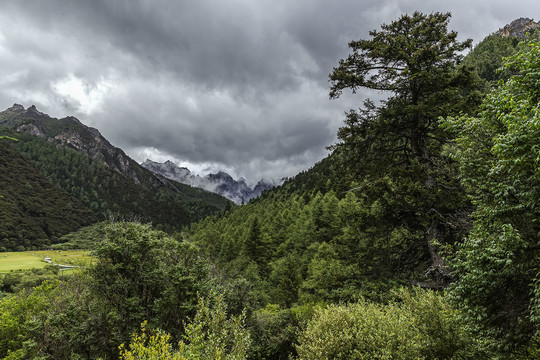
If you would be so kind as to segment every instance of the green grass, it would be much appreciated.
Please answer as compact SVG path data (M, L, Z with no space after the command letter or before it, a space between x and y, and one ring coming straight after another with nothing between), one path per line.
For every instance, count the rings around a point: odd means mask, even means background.
M64 251L58 250L49 250L47 251L36 251L14 252L4 252L0 253L0 273L4 273L12 271L25 270L36 268L44 268L48 263L44 261L45 257L50 257L53 263L57 264L83 266L88 265L93 261L89 251L83 250L68 250Z

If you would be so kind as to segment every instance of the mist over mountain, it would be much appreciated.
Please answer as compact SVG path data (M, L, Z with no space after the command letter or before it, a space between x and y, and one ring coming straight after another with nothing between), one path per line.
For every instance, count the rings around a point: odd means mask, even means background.
M188 168L179 166L169 160L163 163L155 162L148 159L140 165L156 174L157 174L169 179L185 184L204 189L221 195L239 204L247 202L251 199L259 197L263 191L270 189L283 183L284 179L276 180L278 181L262 179L253 186L249 185L244 178L236 180L230 175L224 171L220 171L202 176L192 173Z

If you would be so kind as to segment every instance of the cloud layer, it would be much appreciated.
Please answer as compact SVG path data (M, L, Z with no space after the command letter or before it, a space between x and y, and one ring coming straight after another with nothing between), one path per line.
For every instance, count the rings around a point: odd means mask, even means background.
M222 169L252 181L293 175L308 168L326 155L325 147L336 141L336 133L348 108L360 106L364 97L381 95L361 92L353 96L348 94L337 100L328 100L328 74L347 53L347 41L368 37L368 31L395 19L405 12L451 11L453 15L450 27L459 32L462 39L472 37L476 42L518 17L534 17L540 9L536 2L470 1L371 0L353 1L299 0L295 1L261 0L196 1L134 0L112 1L8 0L3 2L0 14L0 108L4 109L17 102L27 106L34 104L42 111L56 117L74 115L87 125L96 127L114 144L140 162L148 157L156 161L172 160L197 171Z

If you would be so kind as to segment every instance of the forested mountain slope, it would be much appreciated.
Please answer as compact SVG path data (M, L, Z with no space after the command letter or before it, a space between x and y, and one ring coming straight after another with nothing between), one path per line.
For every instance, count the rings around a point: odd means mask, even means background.
M397 94L379 108L368 102L360 111L350 110L339 135L341 141L333 147L333 152L310 169L286 181L282 186L265 192L262 197L221 217L210 218L192 227L192 236L216 258L225 263L254 260L257 268L263 263L265 277L277 271L284 257L293 258L298 276L293 298L297 299L309 275L310 262L316 258L319 247L324 243L324 251L347 268L351 279L370 278L392 278L403 282L420 283L426 286L445 286L450 279L448 270L444 269L437 249L429 243L436 239L447 246L460 242L471 227L469 216L473 207L459 182L457 163L447 155L453 136L439 127L437 117L477 111L487 83L494 87L496 79L507 78L511 74L496 70L503 65L503 58L516 53L519 40L514 35L503 37L501 30L481 41L463 60L456 55L454 69L430 62L444 60L417 59L433 65L431 77L418 85L423 90L410 93L413 75L393 78L386 83L376 84L365 75L364 82L353 80L355 65L351 59L343 60L332 75L334 85L331 95L338 96L343 89L359 86L386 87ZM505 27L506 32L524 37L532 21L514 21ZM396 41L382 32L375 35L382 37L369 43L374 46L379 42L389 46ZM368 41L350 43L354 50L368 45ZM409 66L416 66L413 58L400 60ZM439 76L446 79L438 84L434 79ZM410 42L399 46L417 46ZM401 58L397 48L393 56ZM258 258L258 254L265 254L263 259Z
M0 137L0 251L11 250L31 249L46 246L61 236L98 220L98 216L78 200L59 188L43 175L39 171L33 164L8 144L15 141Z
M33 135L47 140L60 147L75 149L100 162L137 184L151 185L158 181L126 155L122 150L111 145L100 133L97 129L85 126L76 117L68 117L60 119L53 118L41 112L33 105L26 109L21 105L16 104L0 113L0 126L22 133Z
M419 17L393 24L374 34L374 39L350 43L354 54L341 62L331 75L331 97L337 97L345 90L363 86L386 91L392 95L378 108L368 102L363 110L350 110L333 153L309 171L268 192L259 200L233 211L226 217L207 220L193 227L193 238L220 260L238 265L238 271L253 271L277 288L281 298L269 300L288 305L319 290L315 298L346 302L367 293L382 279L389 285L391 281L428 284L435 287L444 286L449 279L434 243L435 238L443 244L455 244L466 231L467 215L472 209L456 176L456 164L443 153L443 147L450 139L438 125L438 117L473 111L480 101L479 86L474 74L469 68L457 65L462 58L458 53L470 46L470 42L457 42L455 33L443 29L444 19L432 20L438 24L421 24ZM444 52L418 53L415 48L425 43L444 44ZM412 36L403 39L394 35L400 31L408 31ZM279 284L289 284L288 292ZM405 67L409 72L397 72Z
M521 41L529 36L533 36L540 28L540 23L534 21L528 18L521 18L515 20L509 24L490 35L478 43L464 59L465 64L474 67L476 72L482 80L486 82L486 87L491 87L496 86L498 81L503 80L507 80L511 75L515 74L515 70L503 67L503 59L513 55L517 50L518 46Z
M230 206L230 201L216 194L189 186L155 175L132 160L120 149L114 147L94 129L84 126L76 118L54 119L38 111L33 106L26 110L18 104L0 113L0 131L20 140L9 144L15 147L36 165L38 169L55 183L79 199L102 218L108 213L134 218L141 218L165 229L178 229L194 221Z
M494 318L483 322L491 340L506 336L501 346L508 350L519 335L525 344L531 340L533 325L527 318L527 307L538 301L530 292L534 279L531 261L538 253L531 237L521 249L524 254L517 257L496 255L491 260L494 267L499 256L509 263L516 260L532 272L528 275L516 268L508 269L506 280L490 281L493 296L509 278L521 282L498 305L492 304L474 285L482 281L475 272L482 262L482 246L468 238L470 229L478 227L478 197L494 198L498 192L496 182L483 189L474 188L474 184L483 184L482 175L476 174L482 167L477 164L459 164L463 158L456 155L456 125L449 127L441 118L485 116L487 112L482 101L499 80L506 80L522 71L518 59L499 72L495 70L504 64L503 58L517 52L519 40L492 35L479 44L466 60L460 54L472 41L458 42L454 32L446 32L447 14L433 14L428 22L421 14L416 13L372 32L371 39L350 42L351 55L340 62L331 75L331 97L338 97L344 91L365 87L386 92L390 96L378 107L368 100L361 109L348 112L332 154L308 171L267 192L259 199L229 212L223 217L212 217L192 226L189 237L215 259L231 278L250 280L252 296L261 304L278 304L286 309L317 301L350 302L360 298L386 302L396 286L414 284L427 288L442 289L454 284L454 304L459 308L463 302L471 302L467 322L489 310ZM475 137L466 127L462 134L469 141ZM484 132L494 131L498 126L491 122ZM513 226L524 226L515 218L511 219ZM468 258L471 248L479 258ZM481 158L485 156L473 152L466 155ZM520 299L520 304L512 303L513 296ZM482 59L487 56L491 62L485 65ZM534 228L521 230L532 235ZM459 145L466 148L472 144L463 142ZM506 210L500 204L500 217ZM467 281L460 284L460 275ZM459 260L454 256L458 248ZM478 228L473 234L478 239Z

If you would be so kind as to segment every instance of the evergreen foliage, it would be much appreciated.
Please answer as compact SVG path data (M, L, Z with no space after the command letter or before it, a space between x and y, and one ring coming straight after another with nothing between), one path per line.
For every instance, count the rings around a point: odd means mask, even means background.
M98 246L95 252L98 261L96 265L89 269L91 290L105 302L107 307L111 308L121 320L119 325L121 334L127 338L144 320L150 321L150 325L178 335L183 332L183 319L192 316L195 311L197 292L204 290L203 285L207 273L205 262L197 255L197 249L188 243L178 242L162 232L154 230L148 225L134 223L118 222L110 225L107 229L107 236Z
M0 139L0 251L33 249L42 248L48 246L62 236L79 228L97 221L97 216L77 199L55 186L50 180L46 178L26 159L11 147L9 143L17 143L6 139Z
M279 189L266 193L262 198L228 213L223 217L213 217L191 227L190 237L232 275L256 278L254 292L264 292L261 303L275 303L289 308L294 303L316 300L340 301L357 299L361 296L380 299L385 290L405 281L436 281L433 286L442 286L448 281L446 269L434 243L453 244L460 240L466 230L466 218L470 206L457 178L457 166L443 152L449 136L438 125L438 117L471 109L478 99L474 75L469 68L459 66L460 54L471 42L457 42L457 33L446 31L449 14L424 15L415 12L371 33L372 39L352 42L353 53L336 68L331 76L333 86L331 96L339 96L344 89L355 91L361 86L390 91L392 95L377 109L369 103L367 110L349 111L345 127L340 130L340 142L331 156L321 162L308 172L288 181ZM272 291L262 291L269 284Z
M456 178L456 167L442 151L449 140L439 125L439 117L472 111L480 99L475 75L470 68L459 65L462 59L461 52L470 46L471 40L457 42L457 33L446 29L451 14L434 13L427 15L416 12L411 15L407 15L370 33L372 39L350 42L352 54L340 63L330 76L332 84L330 97L339 97L343 90L350 89L353 93L360 87L389 92L389 97L378 107L366 100L364 109L347 112L346 124L338 133L341 142L334 146L344 153L344 173L348 173L361 183L355 188L361 201L355 237L363 239L368 248L380 249L379 244L388 248L377 255L386 268L407 271L421 268L432 273L437 286L447 281L444 267L434 243L452 244L459 240L462 228L458 226L468 211L469 206Z
M503 64L504 58L508 57L514 54L517 50L520 39L513 37L504 37L496 35L490 35L483 40L478 44L474 48L464 59L464 63L473 67L480 78L485 81L487 87L495 87L500 80L507 80L512 74L513 70L508 68L503 68Z
M96 160L93 160L81 152L66 148L58 148L45 140L34 136L14 133L4 130L3 131L20 140L12 143L22 154L33 162L37 168L55 184L80 200L103 219L110 214L127 218L141 219L151 222L162 229L171 230L178 230L189 223L203 218L208 215L224 209L229 201L219 195L178 183L179 191L166 187L154 188L150 186L138 185Z

